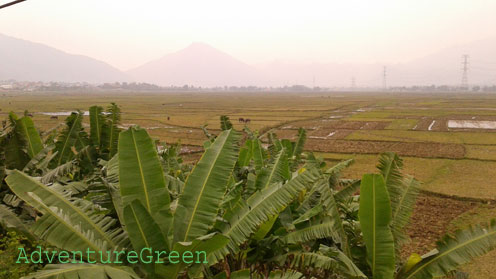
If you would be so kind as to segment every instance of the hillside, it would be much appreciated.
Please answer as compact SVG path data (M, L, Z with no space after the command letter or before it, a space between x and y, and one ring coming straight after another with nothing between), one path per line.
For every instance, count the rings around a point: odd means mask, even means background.
M99 83L121 81L128 81L129 77L121 71L106 63L84 56L70 54L45 45L24 40L18 39L0 34L0 80L14 79L21 81L37 81L80 82Z

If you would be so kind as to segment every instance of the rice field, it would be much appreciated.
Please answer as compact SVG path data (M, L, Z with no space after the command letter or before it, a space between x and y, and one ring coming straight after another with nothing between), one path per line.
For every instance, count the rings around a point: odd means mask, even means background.
M231 93L227 92L209 93L141 93L137 92L59 93L44 92L40 93L6 92L0 94L0 118L5 119L11 110L21 115L26 110L32 114L36 124L42 131L62 125L67 114L76 110L86 111L92 105L106 106L113 101L122 109L122 129L136 124L146 129L155 139L169 143L180 142L192 150L200 150L206 138L201 127L206 127L210 133L216 133L220 130L219 119L221 115L229 116L235 128L241 130L246 127L253 131L258 131L263 140L267 140L267 132L273 132L280 138L295 139L300 127L307 129L306 150L315 152L330 165L352 157L356 162L343 173L346 178L358 178L364 173L376 171L376 165L379 154L386 151L395 151L404 159L404 171L420 180L424 190L444 195L455 196L456 200L421 197L413 217L430 226L426 229L412 230L413 246L423 245L424 250L433 245L430 236L434 239L447 232L494 217L495 208L488 200L496 200L496 188L494 182L496 175L496 129L491 129L496 117L496 95L490 94L471 95L453 94L354 93L337 92L333 93ZM496 253L492 252L461 269L470 273L472 278L492 278L492 264L496 259ZM193 162L198 159L198 154L189 154L184 160ZM475 203L463 201L464 198L475 198L487 201Z
M280 138L295 138L299 127L307 129L308 138L305 148L309 151L319 152L326 160L334 161L355 157L357 161L347 174L351 177L373 170L377 155L385 151L394 151L404 157L406 170L423 182L424 189L446 194L482 198L496 198L496 190L491 185L492 178L496 177L496 130L487 129L484 125L478 127L450 127L448 123L493 123L496 119L496 96L489 94L471 95L451 94L359 93L340 92L330 93L231 93L227 92L209 93L152 93L118 92L60 93L44 92L40 93L6 92L0 94L0 117L5 118L10 110L20 114L27 110L33 115L36 123L42 131L61 125L68 112L77 110L86 111L90 105L106 106L112 102L119 104L122 110L122 128L137 125L146 128L153 137L164 142L180 142L186 145L202 146L205 139L203 125L212 133L219 131L219 116L228 115L237 130L242 130L245 126L254 131L259 131L263 139L268 131L276 133ZM249 123L241 122L241 118L250 119Z

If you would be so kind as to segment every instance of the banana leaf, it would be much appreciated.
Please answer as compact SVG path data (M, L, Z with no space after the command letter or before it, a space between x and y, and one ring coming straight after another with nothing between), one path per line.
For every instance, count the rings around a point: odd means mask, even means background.
M391 214L391 207L388 192L382 175L378 174L365 174L361 180L360 197L359 218L365 244L367 251L367 260L372 271L373 279L393 279L395 268L395 252L393 236L390 227L392 217Z
M238 150L237 146L239 136L234 130L226 130L219 134L214 142L205 152L186 180L183 192L178 200L177 208L174 215L174 242L183 241L190 241L206 234L213 225L217 214L226 192L229 178L237 160Z

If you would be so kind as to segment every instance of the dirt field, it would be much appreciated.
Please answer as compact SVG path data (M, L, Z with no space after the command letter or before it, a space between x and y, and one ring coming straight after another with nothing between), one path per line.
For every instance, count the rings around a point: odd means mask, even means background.
M407 231L411 239L411 243L404 248L403 257L407 257L413 253L422 254L426 253L435 248L435 242L447 233L451 233L455 231L449 227L451 223L464 213L476 207L478 204L474 202L463 201L447 198L437 197L425 194L421 194L418 198L414 213L411 218L412 224L408 226Z
M395 152L402 156L406 156L426 158L442 158L457 159L464 158L465 154L465 149L463 145L455 144L430 143L422 142L404 142L382 141L370 141L364 140L360 141L348 140L328 140L314 139L310 138L307 142L307 148L313 151L333 153L348 153L371 154L380 154L386 150Z

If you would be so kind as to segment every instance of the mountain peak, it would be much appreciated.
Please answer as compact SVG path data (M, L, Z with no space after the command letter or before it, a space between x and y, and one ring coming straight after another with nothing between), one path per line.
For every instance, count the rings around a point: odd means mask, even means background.
M177 52L178 53L187 53L201 55L210 55L213 53L224 53L221 51L208 44L201 42L194 42L190 44L190 45L183 49Z
M205 43L199 42L195 42L187 47L174 53L166 55L159 59L147 63L127 72L138 80L142 80L151 83L162 85L183 85L185 84L197 86L217 86L232 85L243 86L263 83L264 78L256 69L240 61L228 54Z
M200 42L193 42L186 48L215 48L210 45L206 43Z

